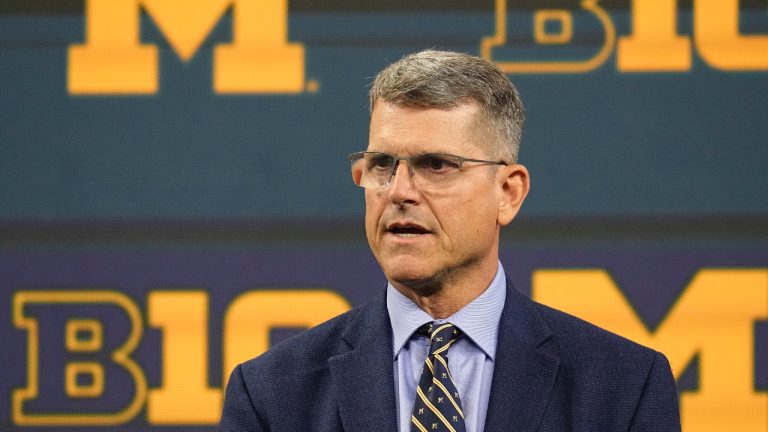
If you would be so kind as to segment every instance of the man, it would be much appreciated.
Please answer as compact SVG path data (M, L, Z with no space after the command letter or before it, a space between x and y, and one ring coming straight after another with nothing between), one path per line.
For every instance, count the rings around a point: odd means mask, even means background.
M530 187L527 168L516 163L524 112L516 89L501 71L483 59L453 52L425 51L402 58L379 73L370 90L371 121L368 150L351 155L353 181L365 189L367 240L388 281L387 289L369 303L308 331L239 366L230 377L219 431L564 431L674 431L680 428L675 384L665 356L567 315L535 303L512 288L498 259L499 231L514 219Z

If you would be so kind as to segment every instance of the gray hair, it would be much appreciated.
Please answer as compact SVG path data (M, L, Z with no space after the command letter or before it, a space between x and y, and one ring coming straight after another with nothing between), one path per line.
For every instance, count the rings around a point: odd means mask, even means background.
M411 107L451 109L461 104L473 101L479 103L480 115L478 123L492 143L490 147L491 157L513 162L517 160L524 119L524 109L518 93L514 85L499 68L487 60L462 53L446 51L425 50L406 56L382 70L375 78L369 92L371 112L379 100L393 104Z

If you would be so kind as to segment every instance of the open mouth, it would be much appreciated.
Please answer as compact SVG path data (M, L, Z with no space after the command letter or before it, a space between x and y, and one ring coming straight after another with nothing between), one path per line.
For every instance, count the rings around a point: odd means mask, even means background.
M395 224L388 227L387 231L391 233L400 238L412 238L420 236L428 233L428 231L420 226L408 224Z

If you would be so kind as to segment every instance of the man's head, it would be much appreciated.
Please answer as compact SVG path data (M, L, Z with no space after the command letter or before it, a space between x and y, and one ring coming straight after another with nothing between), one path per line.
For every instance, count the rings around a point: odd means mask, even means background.
M383 69L376 77L369 92L371 113L379 101L407 107L450 109L472 100L479 105L480 111L477 117L477 132L484 134L489 146L488 156L510 162L517 162L524 118L524 109L517 90L504 73L491 63L481 58L455 52L426 50L409 55Z
M450 287L460 290L470 282L488 285L497 267L499 229L515 217L528 191L528 174L524 167L515 163L522 119L522 107L515 88L502 72L484 60L459 53L425 51L404 58L383 70L376 78L371 91L371 118L368 153L357 155L357 162L353 162L353 175L357 183L366 188L366 232L371 249L388 278L402 293L427 296ZM452 156L418 156L438 153Z

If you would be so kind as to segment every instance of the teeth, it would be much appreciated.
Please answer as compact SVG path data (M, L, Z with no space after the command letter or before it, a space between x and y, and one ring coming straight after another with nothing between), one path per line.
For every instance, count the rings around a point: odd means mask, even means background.
M412 238L418 236L422 234L403 233L396 233L396 237L397 236L401 238Z

